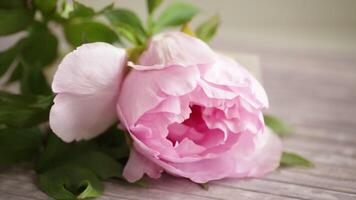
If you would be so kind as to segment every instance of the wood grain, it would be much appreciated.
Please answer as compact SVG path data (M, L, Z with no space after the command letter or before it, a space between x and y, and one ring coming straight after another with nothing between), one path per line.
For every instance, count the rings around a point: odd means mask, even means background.
M284 140L284 149L297 152L307 157L315 162L316 167L312 169L294 168L280 169L261 179L243 180L236 180L230 179L211 182L209 191L202 190L198 185L181 178L176 178L166 175L160 180L149 180L150 184L148 188L140 188L118 181L109 181L105 183L106 188L101 200L120 199L228 199L317 199L325 200L348 199L356 199L356 65L356 61L333 58L310 57L306 56L275 55L266 53L261 55L260 61L262 68L265 87L269 95L271 106L270 112L283 118L292 123L295 128L295 134ZM35 177L33 173L22 169L0 169L0 199L16 199L21 200L36 199L43 200L49 198L39 190L34 183Z

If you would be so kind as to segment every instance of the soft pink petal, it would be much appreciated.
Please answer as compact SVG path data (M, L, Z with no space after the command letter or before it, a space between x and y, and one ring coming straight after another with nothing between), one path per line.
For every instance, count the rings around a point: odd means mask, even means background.
M138 70L160 69L174 65L179 65L185 67L194 65L205 64L211 64L215 62L215 55L207 44L197 38L193 37L181 32L167 32L154 36L150 42L148 49L142 54L139 61L139 65L131 66Z
M55 134L56 134L65 141L69 142L75 140L88 139L96 136L104 131L117 120L116 107L116 102L120 84L123 74L126 58L126 54L124 50L104 43L93 43L91 44L85 44L69 54L65 57L59 66L54 78L52 86L54 92L58 93L54 100L54 104L51 109L50 114L50 125Z
M225 156L221 156L210 159L205 159L194 162L190 162L180 163L179 162L173 163L169 163L163 162L159 160L156 161L165 171L173 175L188 178L194 182L199 183L205 183L212 180L216 180L227 177L234 169L236 164L233 159Z
M266 128L264 133L258 134L256 139L254 145L246 143L253 141L247 140L241 144L237 146L234 150L230 152L230 155L234 156L237 162L235 172L230 176L237 177L259 177L265 175L265 174L274 170L279 166L279 164L282 152L282 144L280 138L276 134L272 133L270 129ZM251 153L250 146L255 146L255 150ZM247 152L248 148L250 152Z
M134 125L141 116L148 111L156 107L159 109L167 109L167 106L173 106L172 109L176 110L177 108L173 98L171 102L167 102L167 104L162 107L158 105L168 97L168 95L177 96L183 95L188 93L195 89L199 76L199 70L195 67L189 67L185 68L179 67L172 67L160 70L161 71L152 70L142 71L132 70L124 80L119 98L118 105L122 113L122 117L124 117L129 126Z
M203 77L203 79L209 82L220 85L229 86L247 86L246 79L249 77L246 77L246 70L235 61L225 56L221 55L217 55L217 62L210 68L206 71Z
M199 86L202 88L205 93L209 98L220 99L232 99L238 96L239 95L231 91L223 89L210 85L206 82L202 80L200 81L199 82Z
M115 98L109 101L105 98L101 98L100 94L96 96L85 96L60 93L54 98L54 104L51 109L49 119L51 128L56 135L64 141L69 142L76 140L89 139L94 137L101 133L114 123L117 118L115 110Z
M155 164L143 156L138 153L133 149L132 148L129 159L124 169L123 174L124 178L128 181L131 182L135 182L141 179L145 173L152 178L159 178L163 170Z
M264 107L264 108L268 107L268 100L267 95L264 89L258 81L244 68L238 63L232 59L222 55L217 55L217 61L214 66L210 67L203 75L203 79L211 83L224 86L229 86L234 88L234 92L239 95L253 103L257 107ZM256 100L259 103L255 103Z
M176 152L182 157L193 155L196 155L201 153L205 151L207 149L202 146L198 145L191 140L187 138L184 138L179 144L178 142L175 148Z
M53 92L57 93L86 94L93 94L100 91L111 89L116 89L122 78L124 66L126 61L126 53L124 49L118 48L106 43L96 42L98 43L91 43L82 45L72 52L65 56L59 66L54 78L52 85Z

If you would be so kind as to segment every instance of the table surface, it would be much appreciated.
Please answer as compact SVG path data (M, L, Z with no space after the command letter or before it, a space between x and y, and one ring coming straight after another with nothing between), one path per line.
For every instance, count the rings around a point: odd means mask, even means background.
M150 180L149 188L140 188L117 181L110 181L105 183L105 191L103 196L99 198L103 200L114 199L231 199L318 199L356 199L356 65L356 61L334 58L265 54L260 56L265 86L270 98L271 106L270 112L286 120L295 126L295 133L290 137L283 140L284 149L296 152L310 159L315 163L316 167L311 169L295 168L280 169L263 178L248 180L223 180L211 182L208 191L202 189L197 185L183 179L166 176L158 180ZM49 199L46 195L40 191L34 183L35 179L34 173L18 169L7 169L0 172L0 199L14 199L18 200L39 199Z

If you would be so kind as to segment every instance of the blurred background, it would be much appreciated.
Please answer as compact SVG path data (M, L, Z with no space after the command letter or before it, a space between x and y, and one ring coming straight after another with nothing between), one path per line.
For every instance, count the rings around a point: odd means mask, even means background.
M255 53L264 52L290 53L294 54L356 58L356 0L270 0L266 1L252 0L185 0L194 4L201 9L200 15L194 19L194 23L199 22L216 13L220 15L222 20L222 24L217 35L212 44L213 46L230 50ZM143 0L78 0L82 3L100 8L114 1L116 6L129 8L136 11L140 16L145 17L146 13L146 8ZM160 9L164 7L174 1L168 0L164 4Z

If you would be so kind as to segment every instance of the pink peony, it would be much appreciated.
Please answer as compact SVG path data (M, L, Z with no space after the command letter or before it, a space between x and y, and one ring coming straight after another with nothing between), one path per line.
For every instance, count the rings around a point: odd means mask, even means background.
M102 43L95 43L84 45L65 57L56 73L52 87L56 95L50 115L50 124L53 131L65 141L89 139L104 131L119 118L130 134L133 142L129 160L124 170L124 177L131 182L138 180L145 174L156 179L164 171L173 175L188 178L195 182L201 183L227 177L250 177L261 176L278 167L281 154L281 141L265 127L261 110L268 107L268 100L264 89L247 71L234 61L212 51L203 41L178 32L169 32L153 37L147 50L141 55L138 64L128 63L132 68L129 74L123 79L124 69L126 65L126 54L124 50Z
M118 111L120 119L130 133L133 140L133 148L128 162L124 170L124 177L131 182L139 180L146 173L149 177L158 178L162 171L178 176L188 178L195 182L202 183L227 177L251 177L262 176L278 167L281 154L281 143L278 137L265 128L262 110L268 106L268 100L264 88L246 70L233 60L215 53L203 41L178 32L160 34L152 39L148 48L141 56L138 65L130 64L134 68L123 81L118 103Z

